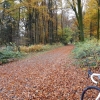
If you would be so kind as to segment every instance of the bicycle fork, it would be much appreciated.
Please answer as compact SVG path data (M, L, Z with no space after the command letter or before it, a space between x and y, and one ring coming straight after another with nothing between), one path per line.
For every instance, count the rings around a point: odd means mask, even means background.
M95 100L100 100L100 93L99 93Z

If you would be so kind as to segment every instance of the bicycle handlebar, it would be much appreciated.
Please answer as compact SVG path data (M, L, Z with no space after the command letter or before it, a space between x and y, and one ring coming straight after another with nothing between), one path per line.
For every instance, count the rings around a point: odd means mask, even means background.
M99 82L95 81L93 77L96 76L100 79L100 74L95 73L94 72L91 76L92 83L93 82L96 84Z

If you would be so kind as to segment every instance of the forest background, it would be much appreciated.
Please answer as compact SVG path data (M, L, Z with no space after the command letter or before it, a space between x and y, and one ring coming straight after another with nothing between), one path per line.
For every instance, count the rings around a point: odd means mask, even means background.
M68 43L71 39L75 41L84 41L84 38L90 38L94 37L98 39L99 39L99 8L100 4L99 0L53 0L0 0L0 44L6 44L12 42L17 44L15 45L24 45L41 44L45 44L49 43L51 44L57 42L63 42L64 44L68 44ZM72 16L69 15L73 14L72 15Z

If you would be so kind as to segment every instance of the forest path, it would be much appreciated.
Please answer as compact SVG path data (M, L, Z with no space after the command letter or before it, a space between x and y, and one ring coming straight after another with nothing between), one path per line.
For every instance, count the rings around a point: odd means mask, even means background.
M57 48L53 50L48 51L37 55L31 55L30 57L14 62L8 64L0 65L0 100L79 100L83 88L90 84L90 80L87 79L87 76L86 71L74 66L72 57L70 55L74 47L73 45L67 45L69 46L65 46Z

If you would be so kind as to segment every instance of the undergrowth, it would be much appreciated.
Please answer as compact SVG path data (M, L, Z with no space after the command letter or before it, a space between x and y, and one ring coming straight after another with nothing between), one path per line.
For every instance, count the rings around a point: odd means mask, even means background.
M87 40L84 42L78 42L75 47L73 51L74 55L74 57L78 60L76 62L77 66L84 67L88 67L86 66L90 67L88 66L93 67L98 67L100 64L100 41L96 42L98 41L94 39L92 40Z
M57 43L52 45L46 44L48 45L44 45L40 44L38 45L24 46L20 46L18 49L18 46L17 48L15 44L11 43L9 44L11 45L7 45L5 49L1 50L0 51L0 64L9 63L7 62L15 61L15 59L18 59L24 56L27 57L24 55L28 55L29 53L38 52L45 51L58 47L63 45L61 43Z
M0 64L8 63L9 62L14 60L23 56L23 54L18 51L13 51L12 49L8 49L8 45L4 50L0 51ZM9 48L10 48L10 47L9 46ZM12 48L12 47L11 46L11 48Z
M62 46L62 44L60 43L56 43L52 45L48 44L44 45L42 44L36 45L24 46L20 46L20 51L23 52L27 53L36 52L46 51L57 47Z

